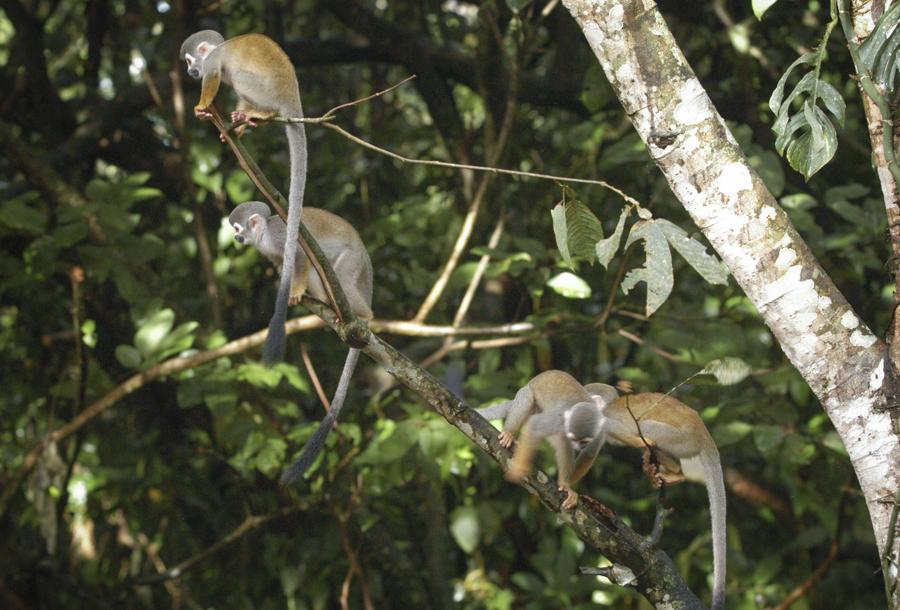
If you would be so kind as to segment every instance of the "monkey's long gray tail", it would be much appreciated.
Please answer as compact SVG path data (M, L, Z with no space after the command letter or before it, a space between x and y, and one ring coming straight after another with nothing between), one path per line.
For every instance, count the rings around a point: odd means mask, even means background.
M718 451L710 438L709 444L700 454L700 460L703 466L704 476L708 493L711 517L711 528L713 552L714 576L711 610L725 610L725 592L727 536L726 529L726 495L722 469Z
M286 239L284 247L281 277L273 315L270 321L267 337L263 353L264 364L270 365L283 359L285 350L286 331L285 326L289 299L294 272L300 221L303 203L307 170L307 150L305 129L303 123L290 123L285 126L289 148L291 175L290 180L288 217L286 223Z
M337 420L343 407L349 386L350 379L355 369L359 354L359 349L350 348L341 375L336 391L331 404L331 408L303 449L300 456L290 468L281 477L279 482L283 485L289 485L301 479L323 448L328 434Z

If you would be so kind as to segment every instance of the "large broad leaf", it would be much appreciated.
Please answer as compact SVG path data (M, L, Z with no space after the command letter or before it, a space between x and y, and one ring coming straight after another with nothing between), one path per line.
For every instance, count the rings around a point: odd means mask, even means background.
M785 155L792 167L808 179L832 159L837 149L836 131L831 121L841 126L844 121L846 106L840 94L834 86L818 78L818 72L814 70L807 73L801 78L786 98L784 92L787 81L793 70L803 64L814 64L822 59L818 53L811 52L803 55L792 64L780 79L769 100L769 105L776 118L773 127L776 137L776 148L780 154ZM795 103L802 101L802 111L791 114ZM819 105L819 101L824 107L824 111Z
M599 220L586 205L575 200L558 203L551 212L557 246L562 257L570 267L575 268L574 258L584 259L591 263L595 260L595 244L603 238L602 225Z
M727 285L728 272L721 262L714 256L706 252L706 247L699 242L689 237L683 229L664 219L658 219L653 222L663 234L669 243L709 284Z
M894 80L898 68L897 59L897 52L900 47L900 38L897 34L897 27L900 22L900 3L895 2L888 11L882 15L873 31L859 47L859 55L860 59L869 72L872 80L886 91L886 97L892 97L894 90Z
M667 298L671 291L674 284L671 254L665 235L654 221L640 221L635 224L630 233L626 244L626 248L638 240L644 240L645 244L646 260L643 267L629 271L622 282L622 289L627 294L639 281L644 281L647 286L647 299L645 311L648 316L655 312Z
M624 226L625 221L631 210L630 206L623 208L616 227L612 235L606 239L602 239L595 244L596 256L598 261L604 268L608 268L608 265L619 247Z
M837 149L837 133L830 121L821 109L814 107L808 101L804 103L803 122L807 128L804 133L797 138L792 140L788 146L786 156L791 166L802 174L807 180L832 159Z

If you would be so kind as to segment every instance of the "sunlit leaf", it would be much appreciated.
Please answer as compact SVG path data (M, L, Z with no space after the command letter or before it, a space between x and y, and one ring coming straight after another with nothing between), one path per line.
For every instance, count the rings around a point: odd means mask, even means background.
M469 506L464 506L458 508L451 513L450 518L450 530L454 539L461 548L467 553L471 554L477 547L480 536L480 528L478 514L477 510L473 507Z
M626 244L626 248L638 240L643 240L646 256L644 267L630 270L621 283L622 291L626 294L639 282L644 281L647 287L647 297L645 312L648 317L657 310L668 297L674 284L671 254L668 243L664 235L654 221L639 221L632 227Z
M555 276L548 280L547 285L555 292L567 298L576 299L585 299L590 297L592 292L590 287L585 280L570 272L564 272Z
M173 327L175 316L175 312L167 308L158 311L149 318L145 320L135 335L134 344L144 358L150 357L159 346L163 340Z
M708 283L716 285L727 285L728 271L716 256L706 253L706 247L701 243L689 237L684 230L665 219L656 219L655 224L665 236L669 243Z
M697 374L709 374L714 376L720 385L734 385L746 379L752 371L751 366L741 359L736 357L723 357L711 361Z
M596 242L596 255L598 262L606 268L619 248L626 218L630 213L632 207L625 207L621 212L615 230L608 238L600 240Z
M584 204L574 200L558 204L551 210L555 238L561 255L568 265L573 268L575 264L573 258L578 258L593 262L595 258L595 244L603 238L602 224L588 207Z
M752 9L754 13L758 20L762 19L766 11L774 5L778 0L752 0Z

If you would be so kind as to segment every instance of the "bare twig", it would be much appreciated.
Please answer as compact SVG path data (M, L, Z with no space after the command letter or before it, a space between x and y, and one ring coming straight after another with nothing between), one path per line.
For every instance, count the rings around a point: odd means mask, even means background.
M377 92L365 97L349 102L338 105L327 111L322 117L322 121L330 120L339 111L346 108L361 104L384 95L400 87L410 81L416 78L416 75L410 75L399 82L383 90Z
M487 269L490 259L490 254L484 254L480 258L475 270L454 317L452 326L457 329L462 323L466 316L474 298L475 293ZM496 248L503 233L505 222L505 215L501 214L491 235L488 242L487 247L491 249Z
M279 518L309 509L309 503L302 503L288 506L269 514L263 515L248 516L240 525L222 539L198 553L161 573L143 576L134 579L131 584L135 586L157 584L179 577L199 563L212 555L225 548L251 531Z
M424 321L441 297L450 278L465 250L471 237L482 204L486 196L492 176L487 174L482 179L469 207L458 236L449 256L440 274L415 315L412 321L420 322ZM514 125L516 76L518 72L514 70L503 124L493 147L488 161L490 165L496 165L500 160L508 142Z
M350 565L341 588L340 602L342 610L349 610L349 592L353 577L357 577L360 583L360 588L363 599L363 605L366 610L374 610L374 606L366 579L357 554L350 542L348 527L352 514L353 505L358 503L363 484L363 479L361 473L357 478L356 482L345 510L341 511L336 508L331 508L341 533L341 545Z
M648 548L655 547L661 538L664 528L665 520L674 510L674 508L665 508L666 491L667 487L665 485L661 485L657 494L656 511L653 527L650 534L645 539L645 543Z
M326 412L330 410L330 402L324 391L308 353L308 351L306 343L301 343L301 357L305 368L313 384L314 388L326 411Z
M686 363L683 359L674 354L673 354L655 346L649 346L650 350L664 358L673 362L680 363ZM640 337L630 332L623 329L618 329L618 334L631 341L639 345L644 346L646 345L646 341Z
M494 174L506 175L547 180L564 183L586 184L599 186L615 193L628 203L640 206L640 202L612 184L602 180L569 177L560 175L507 169L435 160L418 159L404 156L373 144L348 132L339 126L329 123L322 123L323 126L336 132L348 139L364 147L404 163L486 172Z
M448 325L430 325L423 323L411 321L394 321L374 320L369 323L370 328L376 331L391 334L410 335L424 337L429 337L487 335L514 335L532 333L537 330L533 323L527 322L520 322L494 326L455 327Z
M269 118L267 122L315 124L331 129L349 140L366 148L407 164L415 164L483 172L568 183L586 184L599 186L615 193L627 202L634 205L640 205L638 200L606 181L593 179L571 177L560 175L537 172L532 172L436 160L420 159L405 156L371 143L350 133L332 122L336 111L376 98L404 84L416 76L412 76L385 90L357 100L336 106L320 117L291 117L277 116ZM238 126L242 123L235 123L230 129Z
M594 328L602 328L607 321L612 311L614 305L618 290L624 276L625 270L630 254L626 252L619 264L616 275L611 285L607 302L601 314L598 318Z

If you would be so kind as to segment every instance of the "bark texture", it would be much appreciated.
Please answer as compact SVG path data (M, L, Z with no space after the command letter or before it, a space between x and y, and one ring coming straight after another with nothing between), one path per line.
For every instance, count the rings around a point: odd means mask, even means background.
M900 439L894 430L885 403L886 347L856 315L752 168L685 59L654 2L647 0L562 0L577 21L627 113L674 193L732 272L733 276L755 305L790 360L817 395L845 445L864 493L880 552L884 551L891 508L888 500L900 483Z

